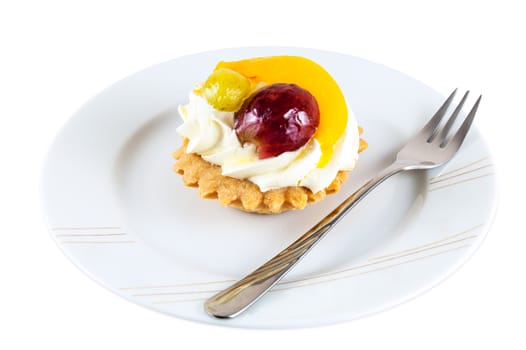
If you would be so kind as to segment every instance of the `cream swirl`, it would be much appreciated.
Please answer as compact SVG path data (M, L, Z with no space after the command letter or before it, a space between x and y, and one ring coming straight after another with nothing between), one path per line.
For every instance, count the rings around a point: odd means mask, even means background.
M273 189L291 186L305 186L315 193L329 186L339 170L352 170L355 166L358 157L359 139L358 128L352 111L349 116L346 131L335 146L335 151L331 159L325 167L319 169L317 165L322 154L318 141L314 137L307 144L295 151L285 152L275 157L264 159L258 159L254 145L247 143L243 145L239 142L233 126L234 112L225 112L214 109L205 99L191 92L188 104L179 106L179 111L184 123L176 130L179 134L189 140L186 152L191 153L196 153L209 162L221 166L223 175L241 179L246 179L256 184L262 192Z

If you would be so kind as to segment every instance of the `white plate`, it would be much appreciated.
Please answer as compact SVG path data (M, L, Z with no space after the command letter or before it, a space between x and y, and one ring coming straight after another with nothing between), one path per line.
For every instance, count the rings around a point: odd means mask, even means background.
M83 106L65 126L50 149L43 173L42 196L50 231L58 245L79 268L99 283L130 301L180 318L228 326L258 328L286 328L323 325L355 319L402 303L437 284L463 264L482 242L495 211L496 195L494 171L487 147L476 128L471 131L458 155L443 168L433 173L420 172L401 174L385 182L347 216L275 289L243 315L233 320L217 320L204 313L203 301L270 258L325 215L338 203L389 162L397 151L425 122L443 101L443 96L414 79L384 66L346 55L307 49L265 47L220 50L188 56L154 66L131 76L106 89ZM180 122L175 106L185 102L194 83L203 80L218 61L280 54L302 55L313 59L325 67L339 83L364 130L364 137L370 144L341 192L305 209L276 216L260 216L222 207L216 201L199 198L196 189L183 186L180 176L172 172L171 152L179 147L181 141L175 130Z

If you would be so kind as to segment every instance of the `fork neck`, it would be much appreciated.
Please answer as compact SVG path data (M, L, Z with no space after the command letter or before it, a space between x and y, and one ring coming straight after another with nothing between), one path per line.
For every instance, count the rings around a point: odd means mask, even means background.
M356 202L361 199L357 197L362 197L364 196L381 183L390 177L402 171L407 170L409 165L401 162L396 161L391 164L379 172L376 176L372 178L354 193L353 197Z
M406 170L411 170L414 165L414 164L402 161L396 160L395 161L378 173L376 177L374 178L382 177L380 176L385 176L389 177L396 174L397 173Z
M324 225L329 224L329 226L335 225L339 220L363 198L381 183L392 176L402 171L406 170L406 165L396 161L379 172L376 176L372 178L364 184L345 200L317 225Z

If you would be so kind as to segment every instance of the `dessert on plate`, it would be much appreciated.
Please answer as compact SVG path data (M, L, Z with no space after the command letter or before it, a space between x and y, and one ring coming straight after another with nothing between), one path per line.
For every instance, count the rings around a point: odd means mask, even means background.
M175 160L174 171L182 175L185 186L198 187L199 196L218 199L221 204L235 207L250 212L269 214L279 213L287 210L304 208L307 204L319 201L329 194L337 192L345 181L348 173L356 167L358 154L368 146L360 137L361 130L337 83L324 68L312 60L298 56L270 56L218 63L208 78L202 83L198 83L190 94L188 104L178 106L183 123L176 131L183 137L183 145L173 153Z

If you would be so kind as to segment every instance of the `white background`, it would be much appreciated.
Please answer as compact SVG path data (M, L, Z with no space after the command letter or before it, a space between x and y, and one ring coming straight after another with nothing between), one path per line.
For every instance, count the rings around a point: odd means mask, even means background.
M358 3L339 1L204 1L2 1L0 5L0 220L1 237L0 246L0 348L109 349L227 348L236 349L304 348L409 349L451 349L486 347L508 349L526 348L525 329L525 245L524 199L526 195L520 164L524 162L526 56L524 52L525 14L519 7L520 1L366 1ZM419 298L389 311L354 322L319 328L288 331L251 331L201 325L168 317L134 305L100 287L77 270L61 253L47 233L39 204L38 179L45 152L59 128L82 103L108 85L145 67L183 55L217 48L260 45L298 46L338 51L382 63L417 78L445 95L454 87L467 88L485 95L475 123L489 143L495 157L500 185L500 204L493 228L481 248L463 268L445 282Z

